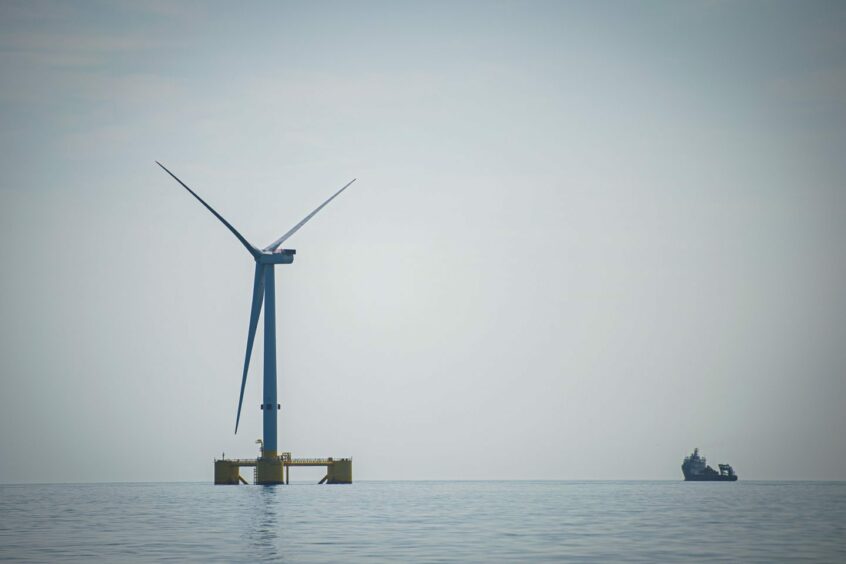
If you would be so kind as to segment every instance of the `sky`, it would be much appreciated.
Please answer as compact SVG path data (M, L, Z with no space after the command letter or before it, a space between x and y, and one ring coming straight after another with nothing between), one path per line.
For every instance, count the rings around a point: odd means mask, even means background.
M203 196L257 247L272 242L352 177L359 180L286 243L298 251L293 265L276 268L280 449L299 457L353 456L355 479L681 479L681 459L698 446L712 464L728 461L743 479L845 480L846 472L846 158L846 6L841 2L254 2L2 2L0 12L0 482L212 481L214 456L256 457L261 428L261 328L248 381L239 434L233 434L252 290L253 260L231 234L154 163L159 160Z

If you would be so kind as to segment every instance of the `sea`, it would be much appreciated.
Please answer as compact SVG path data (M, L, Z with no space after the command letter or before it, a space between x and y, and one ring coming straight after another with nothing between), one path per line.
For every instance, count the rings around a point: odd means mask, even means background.
M734 483L688 483L681 481L360 481L351 485L217 486L206 483L144 483L25 485L0 485L0 560L28 562L134 562L188 561L209 562L712 562L846 562L846 482L771 482L742 480Z

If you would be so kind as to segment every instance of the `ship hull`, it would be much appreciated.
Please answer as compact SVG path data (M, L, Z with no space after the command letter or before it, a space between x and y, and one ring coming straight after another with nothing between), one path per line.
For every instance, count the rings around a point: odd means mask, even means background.
M728 476L723 476L719 475L715 476L700 475L686 476L685 477L685 481L731 481L729 482L737 481L738 477L736 475Z

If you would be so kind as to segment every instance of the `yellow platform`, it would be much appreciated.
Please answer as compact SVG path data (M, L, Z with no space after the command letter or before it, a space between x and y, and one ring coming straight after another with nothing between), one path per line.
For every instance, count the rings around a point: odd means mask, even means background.
M240 468L245 467L254 467L253 483L261 485L289 484L290 467L304 467L325 466L328 472L319 483L336 484L352 484L352 458L292 458L288 452L277 456L265 456L254 459L215 459L214 464L214 484L219 485L235 485L248 483L240 474Z

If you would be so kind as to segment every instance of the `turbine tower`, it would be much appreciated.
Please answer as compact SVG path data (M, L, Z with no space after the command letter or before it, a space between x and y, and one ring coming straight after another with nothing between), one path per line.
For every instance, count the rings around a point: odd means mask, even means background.
M273 464L263 470L262 460L279 462L280 458L277 449L277 418L280 405L277 400L275 309L275 266L279 264L289 264L293 262L296 251L292 249L280 249L281 245L329 203L353 183L355 179L349 182L283 235L262 249L258 249L250 243L225 219L196 193L157 160L158 165L184 188L229 229L255 260L255 268L251 310L247 343L236 420L235 431L237 435L245 387L259 316L264 304L264 359L263 402L261 406L263 413L263 442L262 455L258 462L258 474L271 474L280 478L267 480L259 483L281 483L281 464ZM275 466L279 466L280 470L277 474Z

